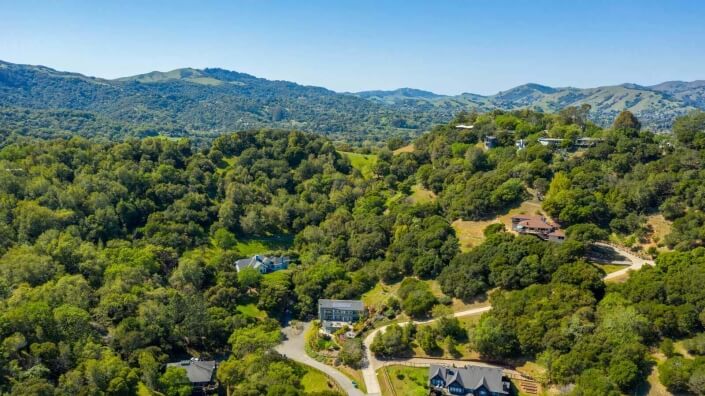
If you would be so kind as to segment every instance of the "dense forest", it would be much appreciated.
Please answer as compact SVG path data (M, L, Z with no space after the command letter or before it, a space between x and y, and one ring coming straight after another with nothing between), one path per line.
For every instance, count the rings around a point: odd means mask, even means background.
M7 112L31 113L29 121L9 130L22 135L42 136L55 131L58 138L65 129L74 129L83 136L123 137L161 135L173 137L184 136L184 131L191 135L214 137L226 132L267 127L295 129L324 134L336 140L359 143L367 142L382 142L393 135L408 139L419 134L436 122L449 120L450 116L400 109L349 95L337 93L323 88L306 86L284 81L272 81L241 73L219 69L181 69L166 73L153 73L115 80L99 79L38 66L18 65L0 61L0 106ZM60 129L47 128L46 124L60 124ZM38 120L43 130L34 129ZM17 119L9 113L10 120Z
M659 346L669 358L660 368L662 381L671 389L705 394L705 358L686 359L673 351L672 340L686 339L691 355L705 354L702 279L705 234L704 195L705 112L694 112L677 120L670 136L648 132L632 114L623 112L607 130L588 121L588 107L572 107L555 114L521 111L459 114L450 124L437 126L414 142L414 149L398 153L381 148L369 172L363 172L326 137L296 131L262 130L226 134L205 143L159 137L133 138L118 142L80 137L53 140L13 137L0 149L0 376L0 391L12 395L131 395L144 388L170 395L184 395L184 372L164 369L164 363L190 355L222 359L217 378L229 393L240 395L307 395L300 380L303 368L272 350L280 340L281 321L314 317L318 298L358 298L379 283L401 283L397 297L385 302L385 314L422 318L443 310L453 296L469 302L489 292L493 309L465 336L451 319L432 330L393 327L375 340L374 352L383 355L402 354L412 340L431 349L436 339L467 337L486 359L532 358L547 367L552 384L575 383L575 395L618 394L632 390L649 372L649 350ZM634 274L625 283L606 286L601 279L603 271L583 258L593 241L616 235L626 242L647 234L646 216L657 211L673 222L673 231L663 242L663 250L643 252L657 257L657 265ZM543 209L568 231L563 245L512 234L500 226L488 226L484 243L461 252L453 220L483 220L508 211L531 196L541 196ZM291 269L261 276L257 271L235 271L234 261L245 256L247 242L276 238L290 242L276 249L296 259ZM405 199L419 185L438 197L423 203ZM594 137L595 146L577 150L570 145L578 137ZM436 279L446 298L437 298L423 280ZM565 140L560 147L546 147L537 140L546 136ZM485 136L497 136L498 147L486 149L481 143ZM56 129L73 131L68 120ZM472 124L473 129L456 129L457 123ZM514 146L519 138L527 143L521 150ZM40 113L38 120L57 115ZM76 113L90 124L92 117Z
M59 71L43 66L21 65L0 61L0 126L4 133L47 138L74 135L120 140L132 137L161 136L197 138L192 143L201 146L200 140L210 141L222 133L267 127L301 130L325 135L335 141L358 145L381 146L391 138L413 140L436 124L449 122L459 111L471 109L481 111L530 109L548 113L567 107L589 105L588 118L602 126L608 126L622 109L631 109L650 130L660 132L669 131L675 118L695 109L705 109L705 95L702 81L665 83L648 87L633 84L585 89L569 88L553 88L536 84L526 84L489 96L466 93L454 96L446 96L413 89L351 93L339 93L324 88L301 85L286 81L273 81L242 73L215 68L199 69L184 68L166 72L155 72L112 80Z

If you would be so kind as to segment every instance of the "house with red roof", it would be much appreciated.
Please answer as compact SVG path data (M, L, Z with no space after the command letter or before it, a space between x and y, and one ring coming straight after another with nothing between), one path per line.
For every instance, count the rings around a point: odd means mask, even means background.
M546 240L560 243L565 240L565 233L560 227L543 216L533 215L516 215L511 217L512 225L512 230L520 234L526 234L535 235L544 240Z

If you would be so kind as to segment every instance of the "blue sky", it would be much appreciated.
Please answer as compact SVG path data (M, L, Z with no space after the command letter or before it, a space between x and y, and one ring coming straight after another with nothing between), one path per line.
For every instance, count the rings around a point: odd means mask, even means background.
M450 94L465 92L489 94L528 82L557 86L588 87L633 82L646 85L664 81L705 79L705 1L528 1L366 1L130 1L0 1L0 59L17 63L40 64L59 69L109 78L182 67L221 67L271 79L281 79L343 91L412 87Z

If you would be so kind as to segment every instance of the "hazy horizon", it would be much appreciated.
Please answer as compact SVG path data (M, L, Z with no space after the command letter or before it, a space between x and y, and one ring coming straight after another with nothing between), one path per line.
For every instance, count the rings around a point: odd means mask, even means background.
M452 96L465 92L489 95L528 83L559 87L589 88L632 83L647 86L669 81L691 81L705 78L701 66L705 61L702 45L705 40L705 3L693 1L656 2L644 1L565 3L556 1L522 2L448 2L436 3L388 1L384 2L299 3L279 1L263 2L248 1L199 3L190 1L97 3L81 0L64 2L38 1L15 3L0 0L4 12L0 17L6 39L0 42L0 59L15 63L40 65L107 79L187 67L199 68L216 67L245 73L272 80L283 80L345 92L414 88Z

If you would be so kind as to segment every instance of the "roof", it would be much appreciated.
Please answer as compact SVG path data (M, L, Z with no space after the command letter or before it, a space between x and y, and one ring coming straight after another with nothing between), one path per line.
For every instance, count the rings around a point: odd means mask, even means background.
M256 269L263 265L273 265L281 264L290 259L284 256L278 257L273 257L256 255L249 258L244 258L236 261L235 264L237 270L239 271L247 267L251 267Z
M535 215L531 215L517 214L519 215L514 215L510 217L513 219L523 220L536 219L543 220L543 217Z
M543 220L541 219L528 219L520 222L518 225L522 227L538 229L553 229L554 227Z
M461 129L473 129L474 127L474 125L471 125L459 124L454 127Z
M549 236L564 237L565 237L565 233L564 231L560 229L557 229L548 234Z
M468 365L462 368L454 368L441 365L431 364L429 368L429 380L439 375L447 385L455 381L468 389L476 389L483 385L489 392L500 394L508 394L502 379L502 368L472 365Z
M337 300L323 299L319 299L318 302L319 307L324 308L330 308L346 310L363 311L364 307L362 301L358 300Z
M204 383L211 382L216 366L216 361L183 360L178 362L168 363L166 367L180 367L186 370L188 378L191 383Z
M583 141L596 142L600 142L605 140L601 138L585 137L581 137L576 139L578 141Z

